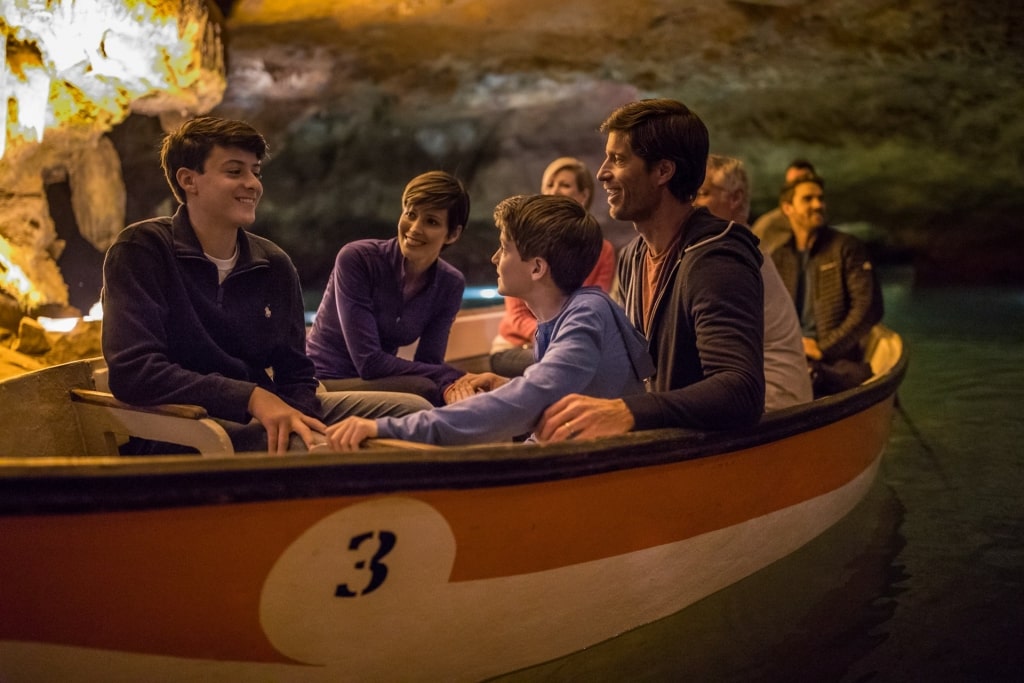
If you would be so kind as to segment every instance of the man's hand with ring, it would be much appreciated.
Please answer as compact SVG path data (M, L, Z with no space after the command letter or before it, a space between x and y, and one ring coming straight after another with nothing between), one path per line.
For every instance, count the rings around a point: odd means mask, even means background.
M576 394L570 394L551 405L543 414L535 433L539 442L555 442L567 440L582 436L588 438L621 434L630 431L635 424L635 419L622 399L599 399Z

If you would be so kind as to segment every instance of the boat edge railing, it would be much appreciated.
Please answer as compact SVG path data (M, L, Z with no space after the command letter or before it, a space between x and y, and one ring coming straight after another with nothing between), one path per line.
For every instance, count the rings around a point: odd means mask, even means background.
M249 452L228 457L166 456L95 458L0 458L0 514L25 514L105 509L130 509L329 496L399 494L403 491L508 486L584 476L733 452L786 438L836 422L894 397L909 365L906 348L888 374L840 394L766 415L756 427L728 432L667 429L636 432L620 436L547 445L501 444L422 450L387 448L348 454L328 452L283 457Z

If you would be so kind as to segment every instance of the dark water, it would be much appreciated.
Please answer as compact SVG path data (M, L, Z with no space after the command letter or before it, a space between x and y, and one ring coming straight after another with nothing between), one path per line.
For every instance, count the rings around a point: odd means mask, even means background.
M922 289L910 287L908 274L894 271L885 275L886 322L901 333L911 349L910 370L899 393L900 408L878 478L865 500L837 525L789 557L679 613L576 654L498 679L510 682L545 681L1024 681L1024 426L1024 289Z

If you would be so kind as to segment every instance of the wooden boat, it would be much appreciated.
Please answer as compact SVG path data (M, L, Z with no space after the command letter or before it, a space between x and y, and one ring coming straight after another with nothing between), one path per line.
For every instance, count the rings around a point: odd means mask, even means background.
M880 328L870 350L876 377L855 390L767 416L757 428L731 433L661 430L548 446L504 445L418 450L387 446L348 455L327 452L283 457L249 454L131 458L94 454L117 437L120 407L88 403L98 375L86 360L0 382L5 413L0 451L0 681L212 681L479 680L569 654L673 613L791 553L843 517L869 489L888 438L896 391L908 364L899 336ZM181 415L158 415L186 433L203 420L185 409Z

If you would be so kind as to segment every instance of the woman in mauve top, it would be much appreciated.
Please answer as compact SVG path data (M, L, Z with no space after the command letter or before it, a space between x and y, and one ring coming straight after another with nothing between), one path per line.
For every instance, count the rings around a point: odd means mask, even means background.
M436 405L443 405L443 390L465 372L443 363L451 326L460 308L465 281L461 272L440 258L440 252L459 238L468 219L470 202L462 182L446 172L432 171L413 178L404 189L397 237L386 240L366 239L349 243L339 251L324 294L306 342L306 350L315 365L317 378L330 390L378 390L407 392L422 395ZM398 349L418 341L413 360L398 358Z

